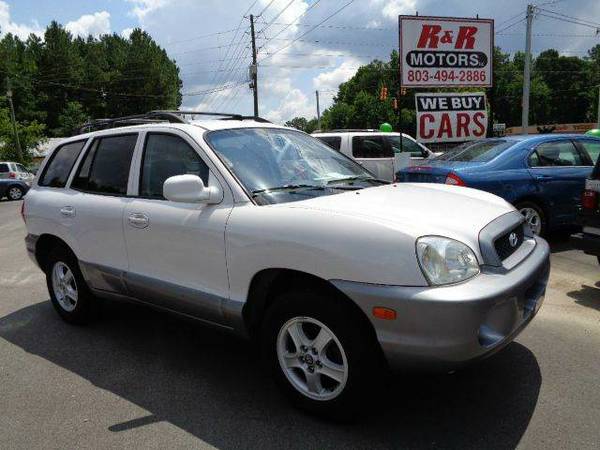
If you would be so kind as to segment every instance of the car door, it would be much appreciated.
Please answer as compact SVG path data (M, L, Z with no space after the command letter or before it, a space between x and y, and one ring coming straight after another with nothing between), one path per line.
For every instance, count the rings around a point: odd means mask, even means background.
M230 191L226 191L220 204L186 203L168 201L163 196L163 183L168 177L184 174L198 175L207 186L215 186L223 192L224 182L220 182L213 170L209 169L208 159L201 148L185 132L171 132L149 132L145 135L143 149L138 156L139 174L136 184L136 194L127 205L123 222L130 269L125 279L129 290L133 296L169 310L173 310L216 323L223 323L222 301L228 294L228 282L225 249L225 226L233 205Z
M128 266L122 223L124 209L128 199L127 194L132 158L140 133L122 133L96 137L92 140L78 166L70 185L72 194L62 205L61 214L73 221L72 233L78 245L80 264L88 282L92 288L120 294L127 294L122 280Z
M591 172L592 168L590 159L576 147L571 139L561 139L539 144L528 157L529 171L535 183L537 192L541 195L549 207L550 219L554 225L572 224L575 220L577 207L580 203L580 196L584 186L585 180Z
M394 175L394 153L392 148L383 135L365 135L363 136L352 136L352 157L360 164L372 173L378 178L389 181L393 181Z

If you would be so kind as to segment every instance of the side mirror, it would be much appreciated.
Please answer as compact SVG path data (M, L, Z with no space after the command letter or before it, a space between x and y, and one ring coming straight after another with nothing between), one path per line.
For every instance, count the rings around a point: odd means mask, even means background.
M203 203L212 204L221 202L221 194L218 188L213 186L206 187L201 178L195 175L186 174L169 177L163 184L163 194L166 199L174 202L191 203Z

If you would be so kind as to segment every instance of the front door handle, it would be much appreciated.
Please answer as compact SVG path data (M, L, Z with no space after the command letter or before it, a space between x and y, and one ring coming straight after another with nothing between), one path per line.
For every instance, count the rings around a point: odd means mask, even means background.
M549 175L536 175L535 178L536 180L541 181L547 181L552 179L553 177Z
M74 217L75 215L75 208L71 206L63 206L60 210L60 214L65 217Z
M143 229L141 228L146 228L149 224L149 219L145 214L141 213L133 213L128 216L128 220L129 224L133 227Z

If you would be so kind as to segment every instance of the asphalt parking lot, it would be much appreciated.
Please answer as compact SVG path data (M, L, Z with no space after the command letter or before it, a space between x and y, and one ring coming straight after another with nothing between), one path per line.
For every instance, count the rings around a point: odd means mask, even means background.
M25 227L19 215L19 202L0 201L0 447L5 448L224 448L461 448L493 449L526 448L600 448L600 266L595 259L570 249L566 240L554 237L551 279L544 306L532 324L506 350L468 369L449 375L418 374L397 378L386 398L359 423L348 425L333 424L306 415L289 407L260 367L257 349L228 335L133 305L110 305L100 320L87 328L65 325L52 310L42 273L28 259L23 242Z

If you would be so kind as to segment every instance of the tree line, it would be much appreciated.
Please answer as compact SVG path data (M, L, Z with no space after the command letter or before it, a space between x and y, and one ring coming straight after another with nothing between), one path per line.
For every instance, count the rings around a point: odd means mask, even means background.
M68 137L88 119L129 115L157 109L177 109L181 103L181 81L178 67L147 33L139 29L134 30L128 38L113 34L87 38L75 37L56 22L52 22L45 31L43 39L32 34L25 41L11 34L0 35L0 137L0 160L16 160L15 145L7 102L2 95L11 88L20 140L23 148L31 148L45 136ZM30 153L25 154L26 159L30 159Z
M560 55L557 50L549 49L532 59L531 91L529 124L547 124L595 122L598 102L598 86L600 82L600 45L596 45L583 57ZM398 53L393 51L389 61L375 60L368 64L361 66L353 77L340 85L332 105L323 112L321 119L321 129L358 128L378 128L381 123L386 122L414 136L416 126L414 89L405 90L404 95L398 96L398 110L393 109L393 98L397 96L399 88ZM493 88L487 90L488 103L494 122L503 123L508 127L521 125L521 105L525 54L520 51L511 56L496 46L493 58ZM317 128L317 120L297 117L285 123L311 133ZM379 96L384 85L388 91L388 98L382 101ZM461 90L461 89L423 89L423 91L436 92Z

